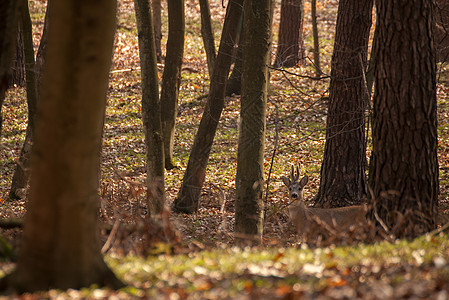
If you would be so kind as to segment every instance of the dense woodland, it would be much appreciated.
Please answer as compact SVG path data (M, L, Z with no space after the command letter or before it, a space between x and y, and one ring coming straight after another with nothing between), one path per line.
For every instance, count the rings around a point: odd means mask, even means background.
M449 297L448 178L449 163L447 38L449 23L448 1L299 0L159 1L138 0L100 1L0 1L0 258L0 289L4 294L38 292L37 297L153 297L187 299L268 298L404 298L413 297L444 299Z

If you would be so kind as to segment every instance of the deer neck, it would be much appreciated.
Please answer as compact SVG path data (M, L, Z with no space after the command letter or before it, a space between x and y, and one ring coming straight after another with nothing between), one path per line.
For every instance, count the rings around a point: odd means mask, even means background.
M305 230L305 228L307 224L307 217L308 219L307 209L303 201L304 200L297 200L293 202L292 202L289 207L289 212L292 223L297 227L299 232L300 231Z

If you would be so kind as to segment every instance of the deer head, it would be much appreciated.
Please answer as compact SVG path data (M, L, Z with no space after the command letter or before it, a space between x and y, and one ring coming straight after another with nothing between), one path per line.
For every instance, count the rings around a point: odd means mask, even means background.
M287 176L282 176L283 183L289 188L289 195L292 200L299 200L303 201L303 189L306 184L307 184L308 180L308 175L304 176L301 180L299 180L300 172L300 164L296 164L296 174L295 171L293 164L291 168L290 178L286 177Z

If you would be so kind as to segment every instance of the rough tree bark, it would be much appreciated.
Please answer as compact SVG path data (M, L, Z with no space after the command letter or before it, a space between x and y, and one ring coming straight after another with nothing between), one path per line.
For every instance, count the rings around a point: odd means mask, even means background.
M321 168L321 178L319 190L315 200L318 207L338 207L359 204L367 192L365 171L366 165L365 124L365 117L368 97L363 75L366 66L369 35L372 22L372 14L373 0L340 0L339 3L334 47L332 59L328 111L326 129L326 140L323 160Z
M192 213L197 211L201 189L204 182L207 163L218 123L224 106L225 88L232 60L232 53L238 32L238 23L242 14L243 0L230 0L228 4L227 11L223 28L219 49L210 84L210 90L204 112L191 150L187 167L179 193L173 204L173 210L179 212Z
M161 87L161 116L163 132L163 137L165 160L165 169L171 169L175 167L173 160L173 151L175 128L177 112L179 88L181 79L181 70L183 58L184 44L185 21L184 0L168 0L169 31L166 49L166 57L165 61Z
M36 129L32 165L31 188L18 262L15 271L3 279L9 289L21 292L43 290L54 288L64 289L73 288L77 289L95 284L116 287L123 286L105 263L100 251L97 226L99 205L97 192L98 188L101 141L108 83L108 74L111 62L115 20L116 5L114 1L69 0L64 1L52 1L48 38L48 54L44 72Z
M25 65L26 79L27 104L28 108L28 122L26 132L25 140L23 144L18 162L15 169L9 194L9 199L19 199L20 190L25 189L28 183L29 175L29 163L32 147L34 132L34 128L38 97L38 92L36 70L34 55L33 39L32 32L32 25L27 0L21 0L20 24L23 44L23 53Z
M279 28L279 38L277 51L274 66L277 67L293 67L300 63L304 57L305 53L304 48L303 32L304 12L304 5L303 0L282 0L281 5L281 18Z
M10 72L11 62L13 58L16 44L17 30L17 24L19 9L19 1L0 1L0 132L1 134L2 122L1 108L5 97L6 91L8 87L8 81Z
M239 132L236 185L235 232L239 242L261 243L263 230L263 201L262 197L264 181L263 176L264 155L267 89L268 83L268 67L270 56L272 13L272 0L245 0L244 5L244 27L246 40L243 49L243 70L242 77L241 120Z
M23 42L23 38L22 27L19 21L19 25L17 34L16 49L15 54L11 68L12 70L10 77L9 83L12 87L14 85L18 86L23 87L25 86L25 68L24 55Z
M138 37L141 71L142 95L142 118L144 127L146 148L147 178L147 194L149 207L151 215L157 215L162 211L164 204L164 154L161 119L161 107L159 99L159 92L157 62L155 43L152 21L152 16L148 0L134 0L138 33Z
M162 31L161 6L161 0L151 0L152 11L152 15L154 34L156 53L157 62L162 62L162 51L161 49Z
M211 78L213 71L213 67L215 63L216 57L215 44L213 28L211 23L210 8L208 0L199 0L201 15L201 32L207 60L209 75Z
M433 37L434 22L432 1L418 0L401 1L397 0L377 0L378 49L376 54L377 62L375 72L376 79L373 106L373 148L369 182L376 200L375 210L388 228L400 236L415 236L435 228L438 202L437 120L435 47Z

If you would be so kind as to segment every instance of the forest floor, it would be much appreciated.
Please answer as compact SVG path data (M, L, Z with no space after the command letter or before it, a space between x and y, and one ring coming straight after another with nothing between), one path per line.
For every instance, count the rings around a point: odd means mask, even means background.
M303 174L309 174L309 182L305 190L305 200L311 200L319 185L319 174L324 146L328 79L314 80L313 64L307 58L303 64L287 71L271 70L268 102L265 165L265 178L270 178L267 187L263 245L255 249L240 249L233 246L234 199L239 107L239 96L227 97L207 168L206 180L202 190L199 213L191 215L164 213L164 236L155 231L142 233L142 227L119 226L106 259L113 269L130 286L120 291L93 288L80 291L53 291L33 296L46 297L105 298L111 296L125 298L157 296L170 299L282 298L330 298L334 299L377 298L395 299L412 297L442 299L449 298L449 235L428 235L412 241L380 241L370 244L355 244L355 236L344 236L340 240L314 241L313 249L300 242L289 220L287 211L288 197L280 177L288 174L292 164L301 163ZM110 76L101 167L102 173L100 185L101 206L99 217L105 228L118 222L122 224L144 224L146 210L144 198L145 162L145 149L140 110L141 92L139 60L133 1L120 0L113 64ZM209 79L200 30L200 14L197 2L186 0L186 40L174 150L175 161L178 167L166 172L165 183L168 207L176 196L186 167L191 146L205 105ZM8 190L24 138L27 120L26 93L22 87L10 88L2 109L3 127L0 138L0 217L23 217L26 210L26 198L13 202L7 201ZM449 214L449 66L441 63L438 70L438 97L440 188L439 225L446 224ZM337 0L326 0L318 2L322 70L329 75L337 10ZM45 11L45 1L30 1L36 48L40 39ZM221 1L210 0L217 46L225 11ZM309 2L305 2L305 54L311 57L312 40ZM0 230L15 249L20 245L20 229ZM273 55L276 49L280 6L276 0ZM163 7L163 46L167 37L166 7ZM0 272L7 272L13 264L0 264ZM109 229L101 232L103 243L108 237ZM370 141L368 133L368 156L370 152ZM159 68L161 78L163 69L162 63Z

